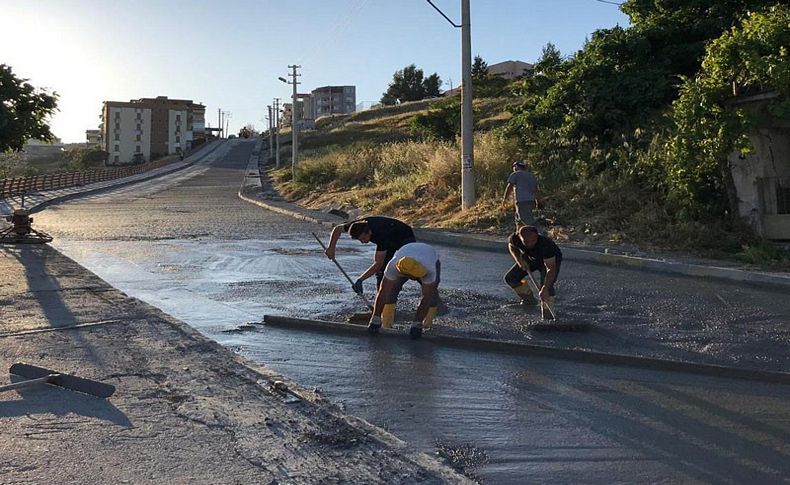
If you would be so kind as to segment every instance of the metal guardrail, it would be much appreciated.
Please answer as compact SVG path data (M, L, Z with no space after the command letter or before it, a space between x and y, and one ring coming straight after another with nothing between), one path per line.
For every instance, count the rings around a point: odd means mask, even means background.
M90 170L77 172L72 172L0 179L0 198L22 195L35 192L55 190L79 186L125 177L158 168L178 160L178 157L166 157L158 160L138 165Z

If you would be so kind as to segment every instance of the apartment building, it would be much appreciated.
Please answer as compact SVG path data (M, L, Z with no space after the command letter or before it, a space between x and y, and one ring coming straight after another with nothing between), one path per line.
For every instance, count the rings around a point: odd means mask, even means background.
M102 148L102 138L100 129L92 129L90 130L86 130L86 146L91 147Z
M301 94L297 94L296 107L296 113L300 130L311 129L315 128L312 100L311 94ZM293 109L292 103L284 103L280 121L282 127L289 127L292 125Z
M143 98L127 102L105 101L102 113L102 127L103 147L109 154L108 165L135 163L154 160L165 156L183 152L205 140L205 107L190 100L170 99L164 96L153 98Z
M325 116L336 114L342 114L355 112L356 107L356 99L355 86L327 86L317 88L311 92L312 109L312 113L315 119Z

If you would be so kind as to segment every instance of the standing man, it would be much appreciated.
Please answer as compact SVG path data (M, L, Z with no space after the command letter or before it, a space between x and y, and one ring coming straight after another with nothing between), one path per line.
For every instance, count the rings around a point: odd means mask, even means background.
M531 172L526 170L526 166L524 162L520 160L512 164L512 171L507 180L507 184L502 202L502 207L507 208L508 202L511 192L515 191L514 199L515 203L515 218L516 224L534 225L535 223L533 212L537 205L537 179Z
M329 259L334 260L336 244L342 232L347 232L352 239L359 240L362 244L373 243L377 245L373 263L359 277L352 285L353 290L359 294L363 293L363 281L376 274L378 288L380 287L386 265L393 257L396 251L406 244L416 242L413 230L410 226L397 219L380 216L370 216L365 218L352 221L334 227L331 233L329 243L325 253Z
M528 272L539 271L541 276L540 281L541 286L538 296L541 303L541 310L545 318L552 319L552 312L543 312L543 304L553 305L555 291L554 287L559 273L562 259L562 254L556 243L546 236L540 235L534 226L523 226L508 238L508 249L515 263L505 275L504 280L521 299L521 305L533 305L537 303L529 285L529 281L524 282Z
M440 263L438 255L433 247L426 243L408 243L400 248L386 266L383 279L376 296L373 313L367 329L372 333L377 333L380 327L391 328L394 322L397 298L405 282L410 279L418 281L421 286L421 299L416 312L414 321L410 329L410 335L414 340L421 337L423 330L429 330L432 326L432 322L437 312L439 300L438 293L438 287L440 280Z

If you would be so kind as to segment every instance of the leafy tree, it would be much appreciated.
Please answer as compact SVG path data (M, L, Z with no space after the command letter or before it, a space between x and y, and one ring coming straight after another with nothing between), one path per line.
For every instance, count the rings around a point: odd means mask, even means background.
M24 79L17 78L13 73L11 67L5 64L0 64L0 152L11 150L20 151L27 140L33 138L46 141L54 139L46 119L57 110L57 93L50 95L35 88Z
M68 153L70 168L77 171L98 167L104 165L109 156L109 153L99 148L81 148L73 150Z
M476 80L488 76L488 64L484 61L480 55L475 55L471 69L472 78Z
M382 96L381 103L385 105L391 105L403 102L410 101L420 100L430 96L441 96L440 89L442 82L437 73L435 73L425 78L423 70L418 68L413 63L403 69L395 72L387 90Z
M671 117L676 129L668 143L666 172L670 193L679 204L690 209L737 215L737 197L733 187L728 156L736 149L744 153L751 151L748 135L750 126L759 125L761 120L728 102L740 96L761 93L771 93L775 95L767 104L767 111L775 118L790 120L790 7L778 5L762 13L756 12L749 15L740 27L734 28L709 44L699 74L695 77L684 78L680 98L674 102Z

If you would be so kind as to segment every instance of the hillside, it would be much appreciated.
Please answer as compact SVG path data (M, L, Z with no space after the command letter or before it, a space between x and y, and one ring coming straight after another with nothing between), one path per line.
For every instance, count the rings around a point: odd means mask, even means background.
M465 230L493 234L506 234L514 228L512 207L501 208L501 199L511 162L522 157L522 149L517 141L505 133L510 109L518 100L509 97L484 99L475 101L475 177L478 202L472 210L460 210L460 155L459 140L444 141L420 136L413 128L414 117L445 108L454 101L442 100L418 101L319 120L316 130L302 133L300 139L300 162L295 181L290 178L290 131L281 133L281 169L270 171L276 186L285 197L306 207L325 210L338 209L351 215L375 213L401 218L415 225ZM785 255L770 244L753 241L747 226L737 232L713 223L674 220L667 214L660 196L625 180L611 180L601 177L574 183L552 184L552 172L544 167L531 166L543 184L537 216L557 240L593 244L599 243L652 250L681 250L704 256L731 259L757 264L770 261L790 266Z

